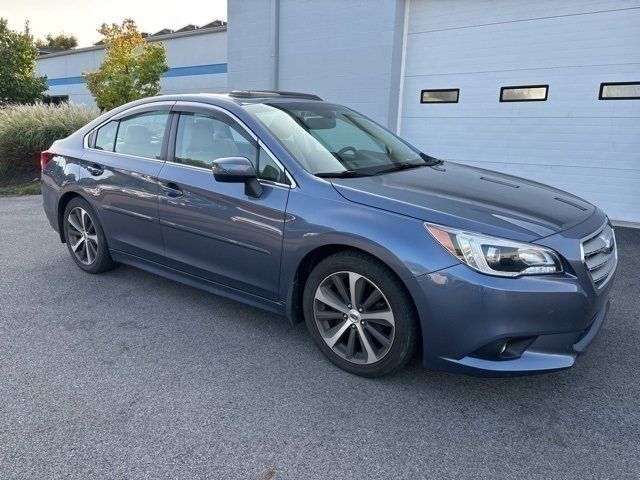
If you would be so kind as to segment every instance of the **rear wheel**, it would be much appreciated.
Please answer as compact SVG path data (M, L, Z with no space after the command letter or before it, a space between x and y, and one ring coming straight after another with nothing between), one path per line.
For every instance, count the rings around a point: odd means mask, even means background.
M63 226L67 247L75 263L83 270L90 273L100 273L112 269L116 263L111 258L105 236L95 211L86 200L76 197L69 202L65 209Z
M316 265L306 282L304 294L304 310L307 327L321 350L329 360L341 368L355 374L371 377L386 375L403 367L414 355L417 343L417 324L415 310L410 297L401 283L389 268L367 255L356 252L345 251L332 255Z

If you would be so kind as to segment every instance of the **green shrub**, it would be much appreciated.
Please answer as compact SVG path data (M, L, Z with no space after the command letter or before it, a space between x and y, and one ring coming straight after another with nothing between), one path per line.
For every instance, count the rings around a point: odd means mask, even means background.
M23 184L15 185L4 187L0 187L0 196L14 196L33 195L37 195L41 194L40 182L38 181Z
M39 152L48 149L55 140L64 138L97 117L101 113L96 108L66 103L58 105L50 105L38 103L31 105L11 105L0 108L0 178L13 174L32 171L37 169Z

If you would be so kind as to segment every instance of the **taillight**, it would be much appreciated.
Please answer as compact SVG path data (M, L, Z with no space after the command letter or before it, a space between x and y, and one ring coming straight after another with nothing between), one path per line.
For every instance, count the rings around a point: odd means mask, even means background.
M55 155L55 153L51 151L42 151L40 156L40 160L41 170L43 171L46 165Z

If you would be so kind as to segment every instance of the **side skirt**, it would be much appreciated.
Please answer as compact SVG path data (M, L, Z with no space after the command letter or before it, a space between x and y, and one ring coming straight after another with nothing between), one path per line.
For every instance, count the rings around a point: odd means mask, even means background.
M110 253L114 261L135 267L184 284L218 295L281 315L286 316L286 307L284 303L274 301L258 296L221 284L163 265L130 254L115 250L110 249Z

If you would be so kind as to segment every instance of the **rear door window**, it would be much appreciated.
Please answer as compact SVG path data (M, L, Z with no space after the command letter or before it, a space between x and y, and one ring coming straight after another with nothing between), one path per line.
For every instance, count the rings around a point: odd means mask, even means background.
M169 111L151 111L120 120L115 146L115 152L147 158L156 159L160 160L163 140L169 115Z

